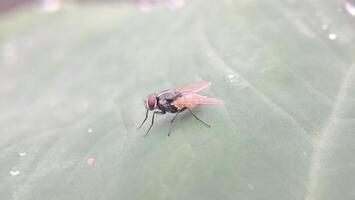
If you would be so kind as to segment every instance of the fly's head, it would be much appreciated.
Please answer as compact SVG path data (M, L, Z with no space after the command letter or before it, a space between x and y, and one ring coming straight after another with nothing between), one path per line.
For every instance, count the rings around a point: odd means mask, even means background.
M156 94L150 94L145 101L145 105L148 110L153 110L157 108L157 98Z

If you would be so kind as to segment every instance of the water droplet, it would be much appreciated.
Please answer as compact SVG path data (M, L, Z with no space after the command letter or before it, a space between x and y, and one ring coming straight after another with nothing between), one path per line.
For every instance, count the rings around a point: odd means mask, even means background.
M230 83L234 83L237 87L238 86L239 89L243 89L247 87L248 87L248 82L239 75L239 74L234 73L232 74L228 74L227 76L229 80Z
M17 154L21 157L23 157L27 156L27 153L23 151L22 151Z
M252 184L248 184L248 188L251 190L254 190L255 188L256 187Z
M149 13L152 12L153 6L153 2L152 2L148 0L140 0L139 7L140 11L145 13Z
M12 176L16 176L21 172L18 170L14 170L14 169L10 171L10 173Z
M4 60L5 63L9 65L15 64L17 61L17 49L15 44L10 42L9 42L5 44L4 45L2 49L2 53Z
M93 132L92 128L89 128L87 131L87 132L92 133Z
M88 108L89 104L88 102L83 102L81 106L84 108Z
M345 9L350 15L355 16L355 0L346 0L344 6Z
M329 39L334 40L338 37L335 33L331 33L328 35Z
M169 8L174 9L180 8L184 6L185 4L185 0L169 0Z
M94 164L95 160L94 158L88 158L86 162L87 165L92 166Z
M42 9L46 12L53 12L58 11L61 7L61 0L42 0Z
M211 51L207 51L206 54L207 57L213 57L213 53Z
M323 24L322 26L322 30L327 30L329 26L327 24Z
M231 79L232 82L232 79L237 75L233 74L228 74L228 78Z

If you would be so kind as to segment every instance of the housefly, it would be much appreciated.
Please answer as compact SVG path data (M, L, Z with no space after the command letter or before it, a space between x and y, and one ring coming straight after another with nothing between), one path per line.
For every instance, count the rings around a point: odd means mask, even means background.
M205 81L200 82L196 83L179 87L175 89L163 91L157 94L155 93L150 94L145 101L146 113L145 118L141 124L138 128L141 128L146 121L148 117L148 111L154 111L152 117L151 123L144 137L148 134L152 127L154 123L154 119L155 115L160 115L168 113L175 113L175 115L170 122L168 136L170 136L172 124L180 113L186 110L190 112L194 117L194 118L202 123L208 127L211 127L209 125L194 114L191 109L197 106L202 105L214 105L222 103L219 99L211 98L197 94L196 93L205 89L209 87L212 83Z

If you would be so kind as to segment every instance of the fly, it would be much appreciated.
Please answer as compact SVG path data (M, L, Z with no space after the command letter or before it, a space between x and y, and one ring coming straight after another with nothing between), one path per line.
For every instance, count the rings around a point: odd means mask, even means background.
M180 87L175 89L163 91L158 94L153 93L149 95L145 101L146 113L145 118L141 124L138 128L141 128L146 121L148 117L148 111L154 111L152 117L151 123L144 137L148 134L152 127L154 123L154 119L155 115L162 115L168 113L175 113L175 115L170 122L168 136L170 136L172 124L180 113L186 110L188 110L194 117L196 119L208 127L211 126L205 122L198 117L193 113L191 109L197 106L202 105L214 105L222 103L219 99L211 98L197 94L196 93L203 90L208 88L212 83L205 81L200 82Z

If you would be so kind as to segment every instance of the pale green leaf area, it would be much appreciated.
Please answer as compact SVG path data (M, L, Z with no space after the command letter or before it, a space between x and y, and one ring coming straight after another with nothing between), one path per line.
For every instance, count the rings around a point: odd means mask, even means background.
M142 12L136 4L67 4L56 12L44 12L35 7L25 8L0 16L0 200L98 199L153 200L161 199L222 200L355 200L355 18L345 10L342 1L322 0L268 0L264 1L254 0L187 0L182 8L169 9L165 4L156 5L150 12ZM169 123L173 115L157 116L155 125L147 137L143 137L150 121L142 129L136 130L145 115L144 100L148 94L203 80L212 81L212 86L202 94L222 99L223 105L205 106L194 109L195 114L213 126L209 129L186 113L179 117L173 125L171 138L167 136Z

